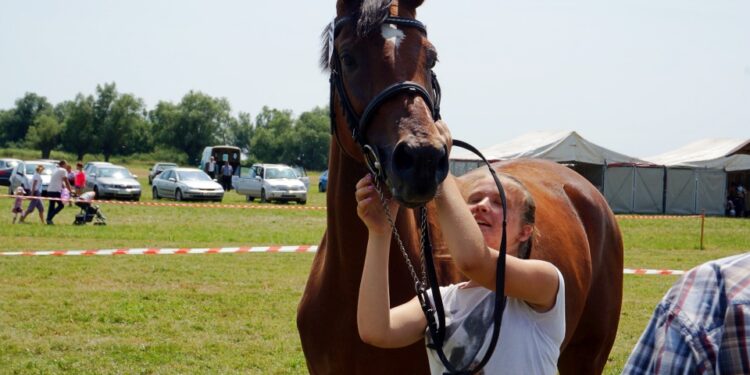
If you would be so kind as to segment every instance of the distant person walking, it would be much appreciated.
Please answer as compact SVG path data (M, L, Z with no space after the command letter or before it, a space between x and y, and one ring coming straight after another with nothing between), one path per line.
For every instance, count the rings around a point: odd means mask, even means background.
M221 169L222 177L222 187L223 185L225 191L227 191L231 190L231 182L233 171L233 167L228 163L230 162L226 161L225 162Z
M39 213L39 217L42 224L46 223L45 222L44 215L44 207L41 199L40 198L42 194L42 186L43 182L41 176L42 171L44 170L44 166L40 164L36 166L35 172L32 178L31 189L30 194L32 198L29 202L29 204L25 212L20 219L20 223L24 223L26 217L36 209Z
M21 185L15 191L15 196L16 196L12 210L13 216L13 224L15 224L20 214L21 218L23 218L23 211L22 207L25 191Z
M80 196L83 192L85 187L86 180L86 176L84 172L82 163L78 162L76 166L77 170L75 174L74 183L76 194L76 196Z
M206 170L207 174L212 178L210 179L216 179L216 175L217 167L215 159L212 155L209 162L206 165Z
M65 160L61 160L58 164L58 168L52 174L48 188L48 197L50 198L47 215L46 223L49 225L53 225L53 219L59 212L63 210L65 206L63 202L54 199L60 199L64 188L67 188L70 192L71 188L68 179L66 169L67 164Z

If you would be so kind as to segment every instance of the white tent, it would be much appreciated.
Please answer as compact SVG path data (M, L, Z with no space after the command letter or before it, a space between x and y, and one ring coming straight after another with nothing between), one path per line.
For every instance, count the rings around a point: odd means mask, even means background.
M524 134L518 137L480 150L489 161L507 160L521 158L537 158L561 162L575 162L599 165L605 165L611 163L648 163L642 160L612 151L586 140L574 131L538 131ZM469 151L454 148L449 159L456 161L475 161L480 159Z
M727 192L727 173L731 179L740 181L750 175L750 155L741 154L750 151L750 139L704 139L689 144L678 149L650 157L646 159L654 163L663 165L667 167L665 195L666 200L665 213L686 214L696 214L705 210L706 214L723 215Z
M654 213L661 212L663 208L663 168L654 168L646 161L619 153L600 146L587 140L574 131L538 131L524 134L518 137L480 150L489 161L494 161L524 158L536 158L549 160L565 164L578 172L603 192L614 211L620 213ZM472 153L461 149L453 148L451 155L451 172L456 175L460 175L479 166L479 158Z
M712 169L721 169L727 171L750 170L750 155L740 154L750 146L750 139L704 139L689 144L675 150L645 158L649 161L653 163L670 167L690 167Z

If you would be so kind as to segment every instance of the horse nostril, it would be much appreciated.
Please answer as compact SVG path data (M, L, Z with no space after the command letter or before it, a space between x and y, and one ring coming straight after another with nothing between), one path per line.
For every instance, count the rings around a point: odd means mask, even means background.
M402 142L397 145L394 151L393 156L393 165L396 170L403 171L411 169L414 165L415 160L406 143Z

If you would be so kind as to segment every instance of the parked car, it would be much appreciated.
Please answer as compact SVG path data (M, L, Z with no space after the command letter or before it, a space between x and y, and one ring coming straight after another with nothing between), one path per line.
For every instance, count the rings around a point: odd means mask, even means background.
M178 167L178 165L174 163L159 162L159 163L154 164L154 166L150 168L149 169L148 184L151 185L153 181L154 178L165 170L170 168L174 168Z
M326 170L320 175L318 184L319 192L326 192L327 188L328 176L328 170Z
M22 186L27 193L30 192L32 179L37 165L43 165L44 169L41 174L42 182L42 193L46 192L51 178L52 172L58 168L55 164L41 161L20 161L11 171L9 182L8 194L12 194L18 186Z
M95 191L97 198L105 198L109 197L117 199L118 198L136 200L140 200L141 194L141 184L136 180L136 176L132 175L128 169L124 167L111 164L98 164L90 166L87 173L86 186L85 191Z
M0 185L5 186L9 186L10 182L10 177L13 169L21 160L9 158L2 158L0 161Z
M245 195L248 201L252 201L257 198L260 198L261 202L274 201L295 201L299 204L307 204L307 190L302 181L300 181L295 171L289 166L278 164L255 164L250 169L250 173L237 179L235 188L238 194Z
M113 165L112 163L108 162L100 162L94 161L92 162L87 162L83 167L83 169L84 173L89 174L92 169L97 166L109 166Z
M211 200L219 202L223 200L224 192L223 187L219 184L211 179L208 174L199 169L193 168L170 168L155 177L152 183L152 193L153 199L169 198L173 198L178 201L191 199L200 200Z

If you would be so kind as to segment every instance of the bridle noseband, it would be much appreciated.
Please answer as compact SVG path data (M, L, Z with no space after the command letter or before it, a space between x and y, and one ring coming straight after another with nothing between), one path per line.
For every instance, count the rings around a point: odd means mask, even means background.
M440 120L440 100L441 96L440 87L434 71L430 70L431 78L432 93L428 92L423 86L411 81L395 82L383 90L370 100L361 114L357 113L350 100L343 81L343 73L334 41L344 25L355 20L354 16L345 16L337 19L333 24L330 36L329 48L332 48L330 62L330 102L331 132L336 135L337 141L339 136L336 131L334 98L337 93L342 105L347 124L352 137L362 150L367 166L374 175L383 182L387 181L383 167L376 149L368 144L365 136L368 125L379 108L386 102L396 96L405 94L413 97L417 96L422 98L427 105L434 121ZM414 19L393 16L389 16L384 19L383 23L392 25L417 28L426 35L426 29L425 25Z

